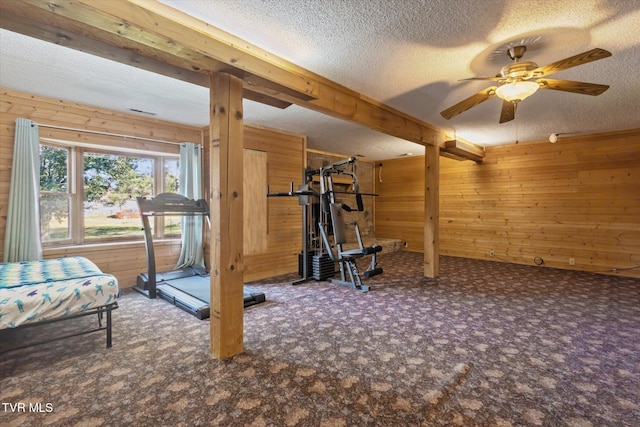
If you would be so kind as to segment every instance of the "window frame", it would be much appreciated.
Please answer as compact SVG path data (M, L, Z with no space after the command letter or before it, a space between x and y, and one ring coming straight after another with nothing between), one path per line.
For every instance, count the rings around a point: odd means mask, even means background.
M179 233L166 233L166 221L177 217L173 216L158 216L154 217L157 222L156 224L157 228L154 228L155 233L154 238L160 239L165 238L181 238L182 225L182 221L180 221L180 229ZM162 186L162 192L167 191L165 179L165 165L168 160L177 160L178 184L177 190L179 191L180 173L180 155L176 156L160 156L160 161L156 163L157 173Z
M81 143L75 143L71 141L63 141L56 139L40 138L39 144L68 150L67 179L67 191L71 200L69 211L69 239L46 241L41 238L42 246L46 248L65 246L74 246L121 242L144 242L144 235L100 238L86 237L84 227L85 220L84 213L84 159L85 153L92 153L148 159L153 161L152 173L153 177L153 196L163 192L165 187L164 170L165 161L179 159L179 153L157 152L136 149L120 148L116 146ZM153 217L153 239L161 239L165 238L174 239L180 238L180 234L164 235L164 217ZM40 194L52 192L43 192L41 189Z
M56 142L48 141L45 143L41 140L38 146L46 146L58 149L63 149L67 151L67 162L66 166L67 172L67 179L66 192L47 191L39 190L39 199L42 194L55 195L65 195L69 198L68 213L68 225L67 238L54 240L44 241L42 238L42 217L39 218L41 235L41 242L43 246L58 245L64 245L71 244L74 240L74 233L72 221L73 212L75 211L77 202L77 195L74 190L76 186L75 174L71 171L75 171L75 153L71 146Z

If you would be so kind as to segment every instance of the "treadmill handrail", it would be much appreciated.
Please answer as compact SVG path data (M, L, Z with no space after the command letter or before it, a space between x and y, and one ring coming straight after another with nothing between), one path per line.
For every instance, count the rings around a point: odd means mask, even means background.
M162 193L154 198L137 197L138 204L141 216L143 227L147 257L148 290L150 298L156 298L156 292L157 278L153 237L149 220L150 216L205 216L209 225L210 212L208 204L204 199L194 200L176 193Z
M176 193L162 193L154 198L137 197L137 200L141 215L150 216L165 216L169 215L182 216L210 216L210 212L208 204L205 199L193 200Z

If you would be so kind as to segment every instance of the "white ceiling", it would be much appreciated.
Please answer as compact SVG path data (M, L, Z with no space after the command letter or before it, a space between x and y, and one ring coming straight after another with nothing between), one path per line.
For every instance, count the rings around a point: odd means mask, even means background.
M640 128L640 77L640 2L631 0L206 0L162 0L165 3L224 30L285 59L445 130L450 135L487 146L546 140L550 133L581 134ZM156 113L156 118L199 126L208 125L208 91L204 88L134 68L0 29L0 87L121 111L136 109ZM510 62L505 49L523 43L529 47L523 58L541 66L597 47L609 50L613 56L560 72L550 77L611 85L609 90L597 97L543 89L520 104L514 121L499 125L501 99L491 99L447 121L438 112L491 85L488 81L458 81L472 76L492 76ZM307 135L309 147L349 155L360 154L372 160L392 158L407 153L422 154L421 146L294 106L282 110L245 100L245 121Z

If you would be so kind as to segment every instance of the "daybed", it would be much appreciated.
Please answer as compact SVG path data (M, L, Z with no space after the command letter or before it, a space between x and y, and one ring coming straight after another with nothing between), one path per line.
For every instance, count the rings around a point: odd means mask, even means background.
M111 347L111 311L116 308L119 291L118 281L114 276L104 273L91 261L83 257L69 257L48 260L24 262L0 263L0 330L25 327L96 314L99 327L90 330L54 338L58 339L106 329L107 339L107 347ZM106 313L106 323L103 327L103 317Z

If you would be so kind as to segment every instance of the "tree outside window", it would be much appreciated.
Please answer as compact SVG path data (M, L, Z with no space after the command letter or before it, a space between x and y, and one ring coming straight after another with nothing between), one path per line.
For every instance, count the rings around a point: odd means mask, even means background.
M84 235L86 239L127 237L134 236L142 236L136 197L153 197L154 177L154 159L134 157L120 155L92 153L84 153L84 203L83 207Z

